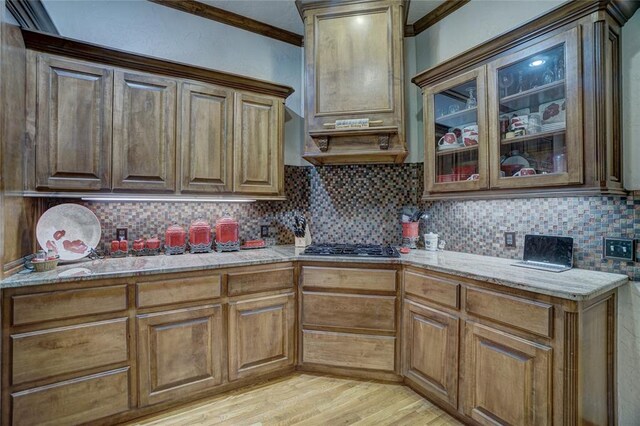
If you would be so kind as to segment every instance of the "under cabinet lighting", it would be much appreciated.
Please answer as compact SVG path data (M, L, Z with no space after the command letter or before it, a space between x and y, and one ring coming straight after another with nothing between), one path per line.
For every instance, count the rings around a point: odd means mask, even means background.
M119 197L97 196L93 196L89 197L82 197L83 201L114 202L142 202L146 201L151 202L193 202L216 203L248 203L255 202L255 199L231 198L194 198L172 197L158 197L154 198L148 197Z

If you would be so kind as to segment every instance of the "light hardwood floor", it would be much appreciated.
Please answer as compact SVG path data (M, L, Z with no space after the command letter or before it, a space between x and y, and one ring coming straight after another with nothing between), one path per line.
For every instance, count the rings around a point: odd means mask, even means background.
M195 402L158 415L133 422L129 425L294 425L462 425L462 424L405 386L305 374L296 374Z

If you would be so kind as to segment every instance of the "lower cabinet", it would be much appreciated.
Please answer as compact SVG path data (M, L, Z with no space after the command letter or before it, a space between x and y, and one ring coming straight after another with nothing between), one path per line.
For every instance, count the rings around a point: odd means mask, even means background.
M500 425L544 425L552 423L552 409L553 405L551 387L552 348L536 343L481 324L468 321L465 326L465 349L464 384L461 388L465 393L464 413L481 424Z
M294 292L283 294L229 302L229 326L228 330L229 364L229 380L235 380L264 373L295 364L295 299Z
M190 394L222 383L222 368L224 357L223 343L225 338L223 327L222 305L216 304L142 315L137 316L138 344L139 403L142 406L184 397Z
M405 299L404 304L403 338L404 350L402 370L404 376L415 382L424 392L457 410L458 398L458 381L459 319L452 315Z
M118 369L81 377L52 384L12 393L11 398L12 412L10 424L15 425L71 425L88 423L103 418L127 411L130 407L129 402L129 366Z

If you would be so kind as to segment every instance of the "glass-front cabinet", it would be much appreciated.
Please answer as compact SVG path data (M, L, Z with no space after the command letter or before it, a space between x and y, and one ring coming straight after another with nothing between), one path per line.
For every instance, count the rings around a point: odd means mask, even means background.
M425 168L425 181L428 192L441 192L486 189L488 185L486 100L485 69L484 66L424 90L425 106L424 113L426 149L427 158L433 159L433 163Z
M580 66L578 53L579 33L576 27L516 53L498 59L488 64L488 80L489 124L491 188L516 188L565 185L582 183L582 101L579 70Z

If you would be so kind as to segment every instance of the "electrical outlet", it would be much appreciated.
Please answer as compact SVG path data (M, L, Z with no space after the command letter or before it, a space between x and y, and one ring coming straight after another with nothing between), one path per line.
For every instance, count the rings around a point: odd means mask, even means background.
M120 241L123 240L128 240L128 228L124 227L120 228L116 228L116 240Z
M633 239L621 238L603 237L603 259L614 259L626 261L635 261L635 242Z
M261 225L261 230L260 235L261 233L261 238L268 238L270 235L270 226L268 225Z
M516 247L516 233L514 232L506 232L505 231L504 236L505 247Z

